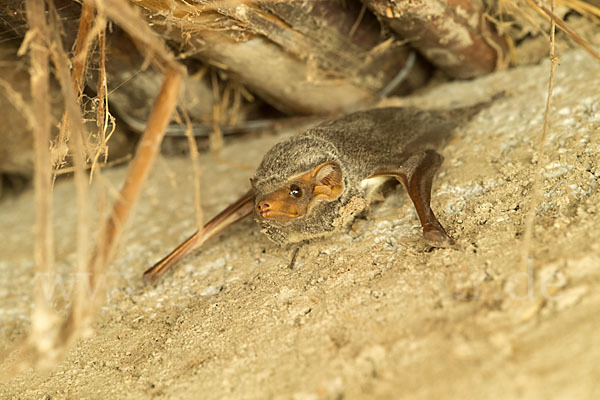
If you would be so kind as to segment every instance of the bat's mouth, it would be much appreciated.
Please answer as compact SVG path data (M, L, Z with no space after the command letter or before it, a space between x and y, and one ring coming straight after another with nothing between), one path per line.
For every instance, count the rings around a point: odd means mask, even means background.
M265 219L278 218L284 217L285 218L297 218L301 215L297 212L287 212L269 209L269 210L260 211L258 212L261 217L261 218Z

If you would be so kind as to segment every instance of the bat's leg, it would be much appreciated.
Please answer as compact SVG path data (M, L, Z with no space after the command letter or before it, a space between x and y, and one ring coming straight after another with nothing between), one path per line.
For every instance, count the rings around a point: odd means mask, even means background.
M442 156L434 150L428 150L414 158L413 166L409 158L409 167L405 174L400 174L399 178L401 182L406 189L414 205L423 228L424 238L429 242L435 245L450 245L454 243L453 239L448 235L443 227L436 217L430 205L432 182L435 174L439 168L443 160Z
M371 176L393 176L397 178L405 188L414 205L419 218L422 225L424 237L430 244L437 246L444 246L453 244L454 240L448 235L443 227L436 217L430 206L431 192L433 177L443 161L443 157L434 150L428 150L414 155L404 162L400 168L382 167Z
M200 230L195 233L152 267L143 273L143 279L144 283L151 283L155 281L184 257L199 247L210 238L216 235L228 226L251 213L254 208L253 192L249 191L243 196L212 219Z

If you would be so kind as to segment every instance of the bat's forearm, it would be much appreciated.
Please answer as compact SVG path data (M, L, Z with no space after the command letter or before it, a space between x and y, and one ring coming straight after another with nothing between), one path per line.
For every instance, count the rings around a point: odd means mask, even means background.
M253 192L249 191L243 196L212 219L200 230L196 232L165 257L158 262L143 274L143 279L144 283L152 283L174 266L183 258L194 250L198 248L205 242L222 231L228 226L253 212L254 204L254 199Z

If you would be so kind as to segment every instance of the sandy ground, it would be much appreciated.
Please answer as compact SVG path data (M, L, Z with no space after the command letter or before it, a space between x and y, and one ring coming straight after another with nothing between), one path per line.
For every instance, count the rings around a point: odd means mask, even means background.
M207 244L155 287L142 287L140 274L194 230L191 162L186 158L160 159L153 171L107 279L106 302L91 331L52 372L44 374L29 370L0 383L0 399L198 398L287 399L398 398L427 399L515 398L600 399L600 193L600 65L581 50L563 54L557 74L540 200L530 263L520 263L524 223L530 204L536 145L543 121L549 64L520 68L468 82L444 84L407 100L388 100L385 105L414 104L426 107L452 107L476 102L504 89L507 94L464 126L444 152L446 160L434 184L433 208L460 245L455 249L428 249L421 240L418 221L406 194L400 189L372 208L346 232L301 247L295 265L289 269L293 248L280 248L268 241L249 218ZM28 332L34 278L32 250L33 195L29 193L5 201L0 206L0 275L0 353L12 349ZM224 150L223 159L249 165L248 169L216 163L212 155L202 155L204 215L213 215L245 191L253 169L277 137L236 140ZM56 285L55 304L60 311L73 280L75 218L74 187L69 181L56 186L55 207L57 261L65 293ZM105 171L107 182L118 189L126 169ZM18 361L15 353L3 360L3 368Z

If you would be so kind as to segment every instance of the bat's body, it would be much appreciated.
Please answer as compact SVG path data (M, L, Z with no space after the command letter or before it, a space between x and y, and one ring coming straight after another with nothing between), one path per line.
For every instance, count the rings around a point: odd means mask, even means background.
M277 243L297 242L331 232L363 209L368 203L364 180L378 176L396 177L400 180L413 177L421 180L426 177L430 180L441 163L442 157L434 151L449 137L457 121L448 117L448 113L424 111L414 108L383 108L354 113L337 120L321 124L274 146L265 156L252 181L256 196L256 205L261 201L261 197L285 185L292 178L312 170L323 163L335 162L340 168L343 191L336 200L315 202L311 211L302 217L281 222L276 219L260 218L260 213L256 213L258 222L262 225L266 234Z
M324 123L292 137L276 145L266 154L251 181L252 189L239 200L213 219L208 224L144 274L145 280L154 280L192 250L233 222L254 211L255 218L270 239L281 244L292 243L327 235L348 222L368 205L368 194L364 184L365 180L381 177L394 178L402 183L414 204L423 227L425 239L434 245L442 246L453 242L435 216L430 207L431 180L444 159L435 150L451 137L453 129L484 107L484 103L473 107L448 111L426 111L413 108L384 108L352 113L337 120Z

